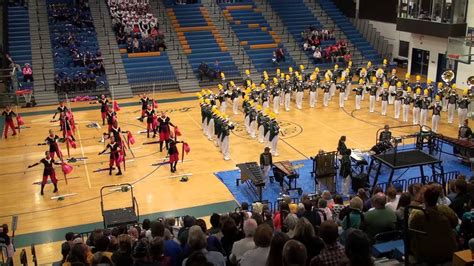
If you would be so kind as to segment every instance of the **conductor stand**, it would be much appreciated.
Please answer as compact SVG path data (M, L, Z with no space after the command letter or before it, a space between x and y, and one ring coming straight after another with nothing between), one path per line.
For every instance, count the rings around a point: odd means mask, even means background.
M139 214L138 205L133 193L133 186L127 182L123 184L103 186L100 191L101 203L101 209L103 218L104 228L109 228L124 225L131 225L138 224L139 220ZM104 196L111 196L115 193L130 193L130 202L125 207L113 209L106 209L104 202ZM109 189L109 191L104 193L105 189ZM116 203L116 200L112 202Z
M336 193L335 178L337 175L337 168L336 159L337 153L336 151L332 152L327 152L321 151L314 157L310 157L313 161L313 170L311 174L315 179L315 192L321 191L321 184L325 185L327 189L332 193Z

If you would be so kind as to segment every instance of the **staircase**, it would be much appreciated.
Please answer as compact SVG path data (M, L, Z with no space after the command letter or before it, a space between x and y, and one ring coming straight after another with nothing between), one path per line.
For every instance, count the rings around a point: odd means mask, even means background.
M45 0L29 0L28 5L29 22L31 43L33 73L34 81L34 96L35 100L38 105L53 105L58 103L58 96L54 91L54 69L48 20Z
M116 40L114 32L112 30L112 22L108 12L108 8L103 0L89 0L89 5L94 23L95 30L97 34L97 40L104 59L104 65L109 85L109 89L115 98L129 98L133 97L133 94L125 72L120 53Z
M168 47L167 51L172 68L174 72L181 92L189 92L196 91L200 89L199 83L193 72L192 68L184 52L183 47L178 40L178 35L173 27L170 19L167 15L166 7L161 0L150 1L152 12L157 19L160 25L160 29L164 32L166 42Z
M357 19L351 18L349 19L356 28L362 35L374 48L377 52L379 54L384 58L391 58L393 50L393 45L389 43L389 41L378 31L376 29L369 20L363 19Z
M282 43L290 54L295 62L295 67L302 65L310 69L314 69L315 65L312 60L307 57L302 49L294 38L286 28L283 22L280 18L272 8L268 1L264 0L256 0L255 2L256 6L260 9L263 15L269 24L278 36L280 36Z
M216 27L218 32L220 36L224 36L223 40L227 47L229 47L228 51L232 57L242 76L246 75L245 74L245 70L249 70L251 74L250 75L251 80L258 80L262 77L258 73L249 57L242 46L239 44L238 38L233 30L231 30L231 26L228 21L224 18L224 14L217 4L212 0L202 0L201 3L208 8L210 17L212 21Z

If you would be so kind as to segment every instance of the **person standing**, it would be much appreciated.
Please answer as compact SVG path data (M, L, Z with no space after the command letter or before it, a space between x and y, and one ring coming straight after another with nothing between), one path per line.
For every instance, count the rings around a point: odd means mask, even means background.
M373 77L372 80L372 85L369 87L368 85L365 90L369 92L369 112L372 113L375 111L375 103L378 91L378 85L376 81L376 77Z
M403 103L402 110L402 117L403 122L408 122L408 119L410 106L414 99L413 98L411 95L411 87L407 87L406 92L402 99Z
M240 88L239 88L235 85L234 81L230 81L229 84L232 90L231 93L230 98L232 102L232 106L233 114L236 115L238 114L239 101L239 97L241 94Z
M234 126L229 119L228 115L223 115L223 121L221 129L221 151L226 161L230 160L230 131L234 129L235 128Z
M62 154L60 150L58 142L59 140L59 136L56 135L52 129L50 131L49 129L49 134L47 138L46 137L45 142L49 147L50 156L54 159L54 154L56 154L60 160L61 158L62 160Z
M470 104L470 100L468 97L468 89L464 89L463 93L463 97L458 101L458 111L459 123L459 127L461 127L463 123L463 121L467 119L467 115L469 106Z
M420 121L421 126L426 126L427 124L428 111L429 107L431 104L431 100L429 97L428 90L424 90L424 95L421 102Z
M314 108L316 105L318 95L318 91L319 83L317 80L317 72L316 72L311 75L310 80L311 80L309 86L309 103L311 108Z
M422 99L420 95L420 89L417 89L415 93L414 99L413 102L413 125L418 125L420 122L420 111L422 103Z
M40 162L38 162L34 164L28 166L28 168L31 168L36 166L40 164L44 164L43 177L41 184L41 190L40 194L44 196L44 188L47 183L48 177L50 178L52 183L53 183L54 187L53 193L54 193L58 192L57 181L54 168L53 165L61 165L61 163L56 162L50 155L50 151L46 151L45 154L45 158L41 159Z
M108 104L109 102L105 95L101 95L99 100L98 101L99 104L101 104L101 111L102 125L105 125L105 121L108 108Z
M5 109L2 113L2 116L5 116L4 135L5 140L8 136L8 131L10 127L13 132L12 136L14 136L16 135L16 131L14 123L13 118L17 116L15 112L12 110L10 105L7 105Z
M143 94L140 99L141 107L141 113L140 120L142 120L144 116L144 114L147 109L148 105L150 101L150 100L147 96L146 94Z
M166 147L167 150L168 148L169 142L171 138L170 137L171 133L170 126L171 126L175 128L177 127L172 123L171 123L170 119L166 114L165 112L161 112L161 116L157 118L157 125L159 137L160 148L160 152L161 152L163 147L163 143L165 143Z
M153 131L153 137L155 137L156 133L156 129L154 125L155 123L156 125L156 118L155 111L150 103L149 105L148 103L147 110L146 109L143 116L142 119L146 117L147 119L147 138L151 137L150 136L150 131Z
M115 139L112 135L110 138L110 142L103 151L98 154L100 155L104 154L107 150L110 150L109 169L109 175L112 175L112 170L114 166L115 165L118 169L118 171L116 175L118 176L122 175L120 164L123 157L121 159L121 156L122 150L119 143L115 141Z
M270 120L269 131L269 138L271 153L274 156L279 156L277 148L278 143L279 135L280 128L277 121L276 122L276 118L275 114L270 114L271 122Z
M303 98L304 94L305 84L303 83L303 79L302 75L298 75L298 80L295 85L296 93L296 103L297 109L302 109Z
M331 86L330 79L329 77L325 77L325 82L322 87L324 93L323 94L323 106L326 107L327 107L330 99L330 90Z
M400 83L400 87L401 86L401 82L398 81L398 78L396 74L396 70L395 68L391 70L391 75L388 79L389 85L389 91L390 95L389 100L389 104L395 103L394 102L395 90L399 87L398 83Z
M359 86L356 88L352 90L355 91L356 96L355 97L355 106L356 110L360 110L361 106L361 102L364 88L364 83L366 82L362 79L360 79L359 82Z
M447 104L448 118L448 122L449 124L453 123L455 108L456 110L456 105L458 101L458 97L459 98L456 92L455 88L454 88L450 90L448 95L447 98ZM453 87L455 87L455 84L453 84Z
M279 113L280 100L281 90L278 78L274 77L273 80L273 86L271 90L272 99L273 105L273 112L277 114Z
M272 155L269 147L265 147L264 150L264 151L260 156L260 167L263 173L263 175L265 183L268 183L269 175L273 164L272 159Z
M434 105L430 106L429 110L430 109L432 109L432 124L431 128L434 133L437 133L440 117L442 110L442 106L440 101L440 97L438 95L436 96L435 97L435 101Z
M170 167L170 171L173 173L176 172L176 167L179 160L179 152L177 146L178 143L184 143L181 141L176 141L175 139L171 138L170 139L168 143L169 145L167 148L168 155Z
M345 93L347 86L347 85L345 81L345 77L341 77L340 81L341 82L336 85L336 88L339 92L339 106L340 108L344 108L345 94L347 93Z
M340 175L343 179L343 190L342 194L345 195L349 195L349 192L351 184L351 178L352 174L351 161L350 154L351 156L351 150L346 148L342 153L341 164L340 172L339 173Z
M285 78L286 78L284 90L284 103L285 109L287 112L290 111L291 96L292 90L292 86L290 80L290 76L288 75L287 74Z
M382 116L386 116L387 112L389 96L388 87L388 83L384 83L383 85L383 89L380 95L381 99L381 114Z

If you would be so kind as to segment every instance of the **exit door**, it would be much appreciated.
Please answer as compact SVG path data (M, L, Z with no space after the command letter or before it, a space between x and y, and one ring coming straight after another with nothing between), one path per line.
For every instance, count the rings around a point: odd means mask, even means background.
M429 58L430 54L429 51L414 48L413 47L412 52L412 53L411 74L416 75L420 75L427 76L428 74Z

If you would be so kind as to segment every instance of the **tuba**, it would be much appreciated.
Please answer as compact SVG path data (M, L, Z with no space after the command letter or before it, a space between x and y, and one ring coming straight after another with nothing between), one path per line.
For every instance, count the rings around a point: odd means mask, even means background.
M474 76L471 76L467 78L467 86L472 87L470 86L474 86Z
M451 70L447 70L443 72L441 76L442 80L447 84L450 84L451 82L455 77L455 73Z

